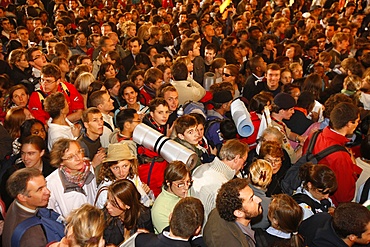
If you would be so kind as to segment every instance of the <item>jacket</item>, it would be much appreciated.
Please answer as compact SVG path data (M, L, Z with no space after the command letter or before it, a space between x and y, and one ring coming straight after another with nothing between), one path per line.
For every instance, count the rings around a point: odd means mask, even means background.
M339 151L334 153L327 156L319 162L322 164L328 165L334 172L337 179L338 187L336 191L331 198L334 204L337 205L342 202L350 202L354 198L355 190L356 186L355 185L358 178L362 171L362 169L352 162L350 154L343 151ZM318 137L315 146L313 150L313 154L316 154L326 148L330 146L338 144L343 146L349 141L346 137L339 134L333 131L330 127L326 127L323 131ZM306 140L303 151L303 154L307 152L309 140Z

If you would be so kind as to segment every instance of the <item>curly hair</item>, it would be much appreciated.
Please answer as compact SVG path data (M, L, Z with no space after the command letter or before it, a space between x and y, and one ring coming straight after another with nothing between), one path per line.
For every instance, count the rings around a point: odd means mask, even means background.
M240 197L240 191L248 186L249 183L247 179L243 178L237 178L232 180L222 185L217 195L216 202L216 207L221 218L227 221L235 221L236 217L233 212L242 208L243 201Z
M50 116L53 120L61 115L61 111L65 108L66 104L66 100L64 94L60 92L55 92L57 93L54 93L45 98L44 106L45 110Z
M115 181L116 179L115 175L113 173L110 168L112 168L110 167L117 164L121 161L113 161L109 162L104 162L100 170L98 179L98 183L105 180L108 181ZM134 178L135 175L138 175L138 169L137 171L138 162L136 159L134 160L129 160L131 164L130 167L129 171L128 178Z

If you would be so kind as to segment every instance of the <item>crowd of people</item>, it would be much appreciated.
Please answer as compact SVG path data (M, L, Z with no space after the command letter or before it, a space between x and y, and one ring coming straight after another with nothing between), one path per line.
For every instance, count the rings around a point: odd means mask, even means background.
M196 0L131 0L5 0L0 2L0 233L2 246L122 246L237 246L250 247L289 246L367 246L370 242L370 212L365 206L370 198L370 0L315 0L311 1L251 0L200 1ZM159 151L167 140L157 147L147 140L138 143L138 130L143 126L172 140L197 159L190 163L183 160L171 160ZM251 130L247 136L233 113L236 101L241 102ZM298 184L291 188L292 174Z

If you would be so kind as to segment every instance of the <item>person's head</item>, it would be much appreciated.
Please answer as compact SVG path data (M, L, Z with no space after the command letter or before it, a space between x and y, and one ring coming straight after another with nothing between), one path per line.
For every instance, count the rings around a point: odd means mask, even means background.
M26 56L28 61L31 66L39 70L41 70L46 64L47 66L47 61L44 53L39 49L35 47L32 47L27 49L27 54Z
M347 135L348 134L352 134L356 128L359 122L360 117L359 116L359 111L358 107L351 103L342 102L344 103L340 103L334 107L330 114L330 126L335 130L340 130L345 129Z
M261 92L257 94L250 100L249 105L249 110L252 111L262 114L263 110L264 110L265 106L268 106L271 111L271 107L273 100L273 95L270 93L265 92Z
M293 79L296 80L303 77L303 68L301 64L297 62L294 62L289 65L289 69L291 70Z
M113 101L107 91L95 91L89 96L88 103L88 107L97 107L103 114L107 114L114 109Z
M261 214L262 210L261 204L261 199L255 195L253 191L249 186L248 180L244 178L235 178L223 184L218 192L216 199L216 207L219 214L221 218L229 222L234 221L241 219L249 220Z
M138 174L137 168L138 164L136 157L133 154L126 142L120 142L122 143L109 144L107 153L107 157L104 159L102 167L99 174L99 181L112 181L129 178L130 179L134 178L134 176Z
M98 72L97 77L100 81L105 81L106 79L115 78L115 77L117 73L113 64L109 62L104 62L106 63L101 64L100 68Z
M139 115L135 109L127 108L129 109L124 109L119 112L116 117L116 123L121 132L125 131L127 133L133 133L134 130L136 126L140 123L141 123L141 120Z
M63 166L65 170L71 172L71 173L75 172L80 171L85 168L85 163L83 159L84 155L84 151L81 147L78 141L70 139L62 138L56 141L53 145L52 149L50 153L50 164L55 167L60 168Z
M87 136L91 139L93 139L97 138L103 134L103 128L104 124L103 117L100 111L100 110L95 107L90 107L83 112L82 115L81 119L85 127Z
M14 67L15 66L23 70L29 67L29 64L26 57L26 52L22 49L15 49L10 52L8 59L10 65Z
M53 93L44 99L44 107L45 111L49 114L52 119L55 119L62 115L66 116L69 112L69 106L63 93L59 92L55 92L57 93Z
M295 241L292 239L297 237L298 228L303 218L303 210L294 199L290 196L286 194L278 194L273 196L273 198L269 206L268 215L268 219L270 220L271 224L274 228L286 233L291 233L292 237L291 241Z
M131 82L136 85L136 87L140 88L143 87L144 83L144 76L145 72L142 70L136 70L134 71L133 71L129 79L130 79Z
M56 92L61 81L61 71L59 67L57 65L49 63L41 68L41 79L40 83L42 87L42 90L46 93L54 93Z
M133 83L129 82L125 82L121 84L119 89L118 96L122 97L122 98L128 106L132 106L136 104L137 104L140 92L138 88Z
M172 85L168 83L169 84L164 84L159 88L157 97L164 98L167 103L168 103L169 109L172 112L176 111L179 105L178 97L178 93L175 87Z
M113 77L114 78L108 78L104 81L104 85L105 87L108 91L110 95L114 97L118 97L119 96L120 82L117 78Z
M39 120L37 119L27 119L29 120L25 120L20 127L20 136L18 140L21 144L25 138L32 135L41 137L45 142L46 138L46 132L44 124Z
M187 166L181 161L174 161L170 163L169 163L164 172L164 178L163 185L164 189L173 194L181 198L187 197L188 193L188 191L192 185L192 181L190 172Z
M139 54L142 46L142 42L139 37L134 36L136 37L131 38L128 43L129 45L129 50L131 51L132 55L136 55Z
M174 124L175 131L178 138L189 143L193 145L197 145L199 140L199 134L197 130L197 121L195 117L188 115L184 115L178 118L177 118Z
M280 79L280 67L279 65L275 63L272 63L267 66L266 73L267 85L270 90L274 90L278 88Z
M343 85L343 89L353 92L360 90L362 82L362 78L356 75L348 75L344 80Z
M141 196L133 182L127 179L122 179L114 181L108 188L108 197L107 201L106 208L111 217L118 217L126 229L129 230L133 229L137 224L139 218L140 212L144 206L140 202Z
M332 42L335 49L341 52L342 51L347 49L349 45L349 35L345 33L339 32L335 34L332 39Z
M106 224L103 211L89 204L84 204L77 209L73 210L69 215L66 220L66 238L69 243L75 245L83 247L95 247L100 246L104 241L103 236Z
M46 186L46 182L40 170L33 168L22 168L13 173L9 178L6 185L6 189L11 197L16 199L19 203L26 207L30 209L35 210L39 207L46 207L49 201L50 193Z
M4 127L8 132L13 139L18 138L20 135L20 127L25 120L34 118L28 108L22 107L14 107L7 111L4 122Z
M245 144L236 139L232 139L225 142L222 147L219 154L220 160L224 162L225 163L229 164L230 168L236 171L238 171L242 169L247 159L249 150L248 145Z
M151 68L147 70L144 75L144 80L145 84L155 90L159 89L163 82L163 72L157 68Z
M281 81L283 85L288 84L292 82L292 71L289 69L283 69L281 72L281 78L280 82Z
M38 169L42 169L42 158L45 153L45 151L46 147L45 142L41 137L34 135L30 135L22 140L21 152L20 152L22 160L25 166L25 167L29 168L33 167Z
M29 98L29 94L27 88L22 84L17 84L19 85L12 86L9 90L9 99L17 106L25 107L28 103Z
M284 155L282 146L277 142L273 141L266 141L262 143L260 150L259 157L265 160L271 164L273 174L276 174L280 169L282 165Z
M188 239L192 236L195 236L199 234L203 223L204 217L204 208L202 203L199 199L192 197L185 197L180 200L175 206L173 210L172 214L170 218L170 230L172 234L176 236L184 239Z
M294 107L296 104L296 102L292 95L291 95L287 93L281 92L274 97L274 100L272 106L272 113L278 115L279 115L280 118L288 120L290 119L294 112Z
M95 81L95 78L91 73L87 72L82 72L82 73L78 75L76 79L74 84L76 88L79 92L79 93L83 94L87 94L88 92L89 87L91 83Z
M261 159L256 159L258 160L253 161L249 168L249 172L250 180L253 185L261 188L264 189L271 183L272 179L273 172L271 164L265 160Z
M150 115L153 119L158 125L162 126L166 124L169 116L169 107L167 101L166 101L162 98L156 98L152 100L151 99L149 106L150 111Z
M224 67L222 76L223 82L228 82L232 84L237 84L239 80L238 79L239 73L239 69L237 65L233 64L228 64Z
M186 80L188 76L188 68L186 64L183 62L177 61L173 64L172 69L172 74L175 81L177 81Z
M182 41L181 46L179 53L182 56L188 56L192 59L198 56L200 56L200 47L193 38L186 38L186 39Z
M335 209L333 217L333 228L336 234L342 239L347 239L353 244L362 244L367 245L370 241L370 212L367 208L360 204L352 202L348 202L346 203L342 203Z
M309 191L314 198L320 201L323 199L328 199L329 195L336 191L337 187L337 182L335 174L327 165L307 163L300 167L299 176L303 182L303 187L308 191Z
M173 65L169 66L167 65L165 60L165 63L158 66L157 68L161 70L163 73L163 80L164 84L168 83L167 84L171 82L172 78L172 73L171 66ZM166 58L164 55L163 58L164 59L166 60ZM172 65L172 62L171 63Z

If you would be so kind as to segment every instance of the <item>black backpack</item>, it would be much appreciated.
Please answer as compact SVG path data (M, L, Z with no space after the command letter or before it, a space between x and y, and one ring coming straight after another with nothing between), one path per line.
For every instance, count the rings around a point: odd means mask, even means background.
M327 156L335 152L342 151L349 152L344 146L338 145L334 145L327 148L316 154L313 154L312 152L318 136L322 131L321 129L313 134L309 144L307 152L293 165L288 169L284 177L281 181L281 187L283 192L289 195L293 195L294 191L300 186L302 181L299 176L299 171L301 166L306 163L310 162L314 164L318 164L318 162Z

